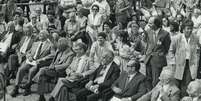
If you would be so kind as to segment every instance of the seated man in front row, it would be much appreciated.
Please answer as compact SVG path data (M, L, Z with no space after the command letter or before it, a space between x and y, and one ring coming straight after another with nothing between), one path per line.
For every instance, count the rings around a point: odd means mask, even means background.
M114 82L119 76L120 74L120 70L118 65L114 62L113 61L114 55L112 51L110 50L104 50L102 56L101 61L101 65L96 69L92 75L90 75L90 80L85 86L85 88L83 88L73 93L76 95L77 101L97 101L104 96L103 95L103 94L105 90L109 89Z
M75 56L71 49L70 45L69 47L69 43L70 41L68 39L64 38L60 38L58 42L57 48L58 48L55 56L50 66L46 67L40 69L39 71L33 79L33 81L37 82L38 85L37 92L40 96L39 99L39 101L45 101L44 93L46 92L45 88L46 82L49 82L47 81L53 79L60 77L65 77L66 75L65 71L67 67L68 68L69 68L69 64L70 65L72 61L74 56Z
M201 80L200 79L196 79L196 80L190 82L187 88L187 91L189 96L187 96L181 99L183 100L180 101L201 101L201 87L200 83L201 85Z
M178 87L176 85L174 76L174 72L172 70L168 69L163 69L160 75L159 79L160 81L151 91L144 95L136 101L180 101L180 91Z
M20 84L23 79L23 78L25 75L27 70L29 70L28 77L28 84L32 83L32 79L40 68L45 66L49 66L53 58L54 54L55 53L51 50L51 46L50 42L47 38L49 34L47 31L41 31L39 34L39 40L41 41L35 42L34 42L31 48L27 54L26 56L26 60L22 63L21 67L19 68L17 73L15 82L15 86L12 92L11 91L11 96L14 97L19 93L18 91ZM30 91L30 89L26 89L24 93L24 95L27 95Z
M126 71L123 71L120 76L115 82L112 87L113 92L115 93L111 100L109 101L135 101L144 94L146 93L145 82L145 78L146 78L143 74L139 72L140 67L140 63L138 61L132 60L128 62Z
M86 79L84 79L95 71L95 67L93 65L89 57L86 56L87 46L83 43L77 43L73 45L73 49L76 54L76 56L71 60L73 60L71 64L66 70L66 72L67 76L64 78L59 78L59 79L55 87L50 95L52 96L49 99L49 101L69 101L69 92L74 91L80 88L84 87L84 84L89 81Z

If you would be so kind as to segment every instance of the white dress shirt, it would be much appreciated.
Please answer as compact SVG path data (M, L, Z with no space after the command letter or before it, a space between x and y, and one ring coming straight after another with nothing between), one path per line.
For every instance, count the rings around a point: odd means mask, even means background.
M189 61L190 57L190 43L189 45L190 41L190 38L187 40L185 36L186 35L183 35L183 39L185 43L184 42L185 46L185 49L186 53L185 51L186 55L186 59L188 59Z

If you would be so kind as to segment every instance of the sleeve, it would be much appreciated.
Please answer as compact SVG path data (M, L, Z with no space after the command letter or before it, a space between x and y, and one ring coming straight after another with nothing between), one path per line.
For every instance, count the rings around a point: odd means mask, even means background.
M135 101L150 101L151 99L152 91L151 91L146 94L142 96L138 99Z
M139 85L137 93L131 97L132 101L135 101L146 93L145 82L145 76L141 81Z
M93 64L91 60L89 59L87 60L86 61L86 66L85 64L86 67L84 68L88 68L87 71L86 71L81 74L85 77L93 73L95 70L96 69L94 65L93 67Z

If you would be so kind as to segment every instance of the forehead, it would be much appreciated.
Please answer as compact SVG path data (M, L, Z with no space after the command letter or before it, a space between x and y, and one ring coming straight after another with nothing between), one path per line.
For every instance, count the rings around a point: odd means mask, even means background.
M91 7L94 9L94 8L98 9L98 7L96 6Z
M184 26L184 29L192 29L194 27L192 26Z
M98 36L98 39L105 39L101 36Z
M127 63L127 66L134 66L134 62L132 61L131 61Z
M153 17L151 17L148 22L149 23L153 23L155 18Z
M80 46L76 45L73 47L73 50L81 50L82 48Z

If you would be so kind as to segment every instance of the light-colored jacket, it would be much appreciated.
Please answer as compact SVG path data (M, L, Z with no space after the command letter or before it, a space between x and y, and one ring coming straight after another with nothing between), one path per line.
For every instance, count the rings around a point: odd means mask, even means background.
M182 80L184 73L186 62L186 56L185 41L186 41L183 35L184 34L179 34L178 36L177 34L176 40L173 41L171 46L170 47L170 53L174 55L175 57L176 67L175 74L175 78L181 80ZM197 53L197 47L200 46L199 42L199 38L194 34L193 33L190 37L190 53L189 66L191 74L192 79L195 79L197 76L198 65L199 55Z

